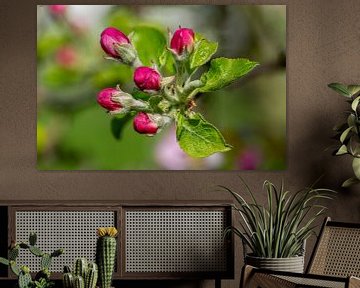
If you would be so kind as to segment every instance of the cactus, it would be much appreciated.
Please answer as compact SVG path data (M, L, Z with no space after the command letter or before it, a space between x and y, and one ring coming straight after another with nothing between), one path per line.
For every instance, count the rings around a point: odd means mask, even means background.
M42 257L44 253L38 248L39 247L33 246L32 245L28 248L30 252L34 255L38 257Z
M10 261L11 260L15 261L19 254L19 247L17 244L16 246L8 251L8 256Z
M76 276L81 276L84 280L85 278L86 273L88 266L87 268L88 264L87 259L83 258L80 258L75 261L74 270L75 277Z
M19 267L17 265L15 261L13 260L12 260L9 262L10 266L10 267L12 271L15 275L19 276L20 272L21 272Z
M45 252L41 258L41 261L40 266L41 264L41 269L49 269L52 261L52 258L50 254L46 253Z
M74 277L72 273L66 272L68 273L64 273L63 276L62 281L63 279L63 287L66 288L73 288L74 286Z
M35 233L30 233L29 239L29 243L19 242L11 241L8 253L8 259L0 257L0 263L9 266L12 271L18 278L18 284L19 288L39 287L50 287L54 283L50 281L50 273L49 269L51 264L52 258L59 256L63 253L63 249L56 250L50 254L42 252L36 245L35 247L37 237ZM29 252L38 257L41 257L41 264L40 262L41 270L35 275L35 281L32 280L29 267L25 266L19 267L16 262L20 249L28 250Z
M24 266L21 271L19 275L18 282L18 284L19 288L28 288L32 282L32 280L31 276L29 272L30 272L28 267Z
M32 232L31 232L29 236L29 243L31 246L35 246L37 241L37 237L36 233Z
M87 273L86 271L85 284L85 288L95 288L96 286L97 281L98 277L98 267L96 263L89 263Z
M85 285L84 280L82 276L76 276L74 277L73 286L75 288L85 288Z
M71 270L69 266L64 266L63 280L63 284L64 288L77 288L81 287L86 288L95 288L97 283L98 273L97 265L95 263L91 263L87 264L88 263L87 259L83 258L78 258L74 264L74 270L72 274Z
M96 255L96 259L99 270L99 283L100 288L110 288L111 286L112 276L114 269L116 254L116 241L117 231L115 227L109 227L105 228L97 228L97 234L99 237L97 240Z

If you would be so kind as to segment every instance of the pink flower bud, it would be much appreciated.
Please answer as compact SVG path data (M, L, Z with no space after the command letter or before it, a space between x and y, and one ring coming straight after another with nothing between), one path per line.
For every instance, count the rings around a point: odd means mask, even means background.
M56 53L55 58L56 56L56 61L58 64L59 65L65 68L71 68L76 64L77 58L77 54L73 47L69 46L64 46L60 48L59 49Z
M170 43L170 47L176 54L180 55L184 54L184 50L186 52L191 52L193 48L195 35L192 29L186 28L179 28L179 29L175 31Z
M135 131L136 131L141 134L145 134L152 135L156 134L158 130L158 126L157 125L149 116L149 115L143 112L140 112L135 116L133 124Z
M130 44L130 41L126 35L117 29L112 27L107 27L101 34L101 36L100 43L105 53L114 58L122 59L120 58L122 58L120 54L119 53L118 49L116 49L116 45L129 44Z
M98 104L104 108L111 112L120 110L122 108L121 104L113 100L113 97L117 95L120 92L116 89L112 88L105 88L99 92L97 99Z
M67 5L49 5L48 8L51 13L56 16L64 15L67 9Z
M151 90L156 91L160 90L161 86L161 75L155 69L148 67L146 67L142 66L137 68L134 73L134 81L138 88L142 90Z

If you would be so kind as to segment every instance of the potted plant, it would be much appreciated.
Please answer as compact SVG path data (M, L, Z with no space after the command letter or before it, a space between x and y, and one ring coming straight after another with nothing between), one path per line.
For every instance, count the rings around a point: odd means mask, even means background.
M342 186L345 187L360 183L360 122L360 109L359 105L360 97L360 85L346 85L338 83L332 83L327 86L332 89L342 96L346 97L348 103L350 104L351 108L346 112L347 118L345 122L338 125L333 129L337 132L336 138L340 141L339 145L333 154L337 156L342 155L350 155L352 158L352 166L354 174L354 177L352 177L343 182Z
M255 198L253 193L245 183L246 190L252 201L247 201L239 194L224 186L219 186L231 194L237 202L232 206L240 216L239 227L230 227L226 229L226 233L231 232L240 237L244 246L244 253L245 263L253 266L272 270L296 272L302 273L304 268L304 252L305 242L314 231L315 226L314 222L327 208L317 203L319 199L331 199L331 195L334 191L326 189L305 188L295 193L291 193L284 190L283 183L279 189L267 179L264 183L264 188L267 194L267 201L266 206L260 204Z

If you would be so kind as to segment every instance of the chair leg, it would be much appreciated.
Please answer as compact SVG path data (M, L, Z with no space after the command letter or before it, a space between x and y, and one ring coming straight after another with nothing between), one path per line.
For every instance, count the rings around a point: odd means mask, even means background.
M221 279L220 278L216 278L215 281L215 288L221 288Z
M249 284L251 279L251 275L253 274L254 267L253 267L249 265L244 265L244 268L243 266L241 276L239 288L244 288L248 287Z

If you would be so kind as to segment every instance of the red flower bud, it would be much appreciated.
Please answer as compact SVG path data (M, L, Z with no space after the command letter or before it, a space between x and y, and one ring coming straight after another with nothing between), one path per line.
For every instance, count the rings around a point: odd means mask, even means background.
M138 88L142 90L153 90L155 91L160 90L161 86L161 76L159 72L152 68L143 66L137 68L134 73L134 81Z
M119 93L120 92L116 89L112 88L105 88L99 92L97 99L98 104L109 111L116 111L121 109L122 107L120 103L114 101L113 98L115 95Z
M64 15L66 11L67 7L67 5L49 5L48 8L49 10L52 14L57 16Z
M107 27L101 34L100 44L105 52L105 53L114 58L122 59L121 58L121 56L115 46L115 45L130 44L130 41L126 35L117 29L112 27Z
M135 117L134 119L133 126L135 130L136 131L141 134L144 134L153 135L157 133L158 127L156 123L149 117L149 115L143 112L139 112Z
M170 47L176 54L181 55L185 52L183 51L191 52L193 48L195 35L192 29L186 28L179 28L179 29L175 31L170 43Z

